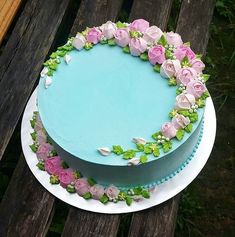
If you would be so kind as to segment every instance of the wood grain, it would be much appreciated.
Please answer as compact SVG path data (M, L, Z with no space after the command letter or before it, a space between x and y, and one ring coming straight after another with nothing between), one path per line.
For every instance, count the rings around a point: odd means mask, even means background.
M75 237L79 236L94 237L98 236L107 237L112 237L116 236L118 229L120 218L120 216L118 215L99 214L85 211L78 209L74 208L70 208L70 211L68 217L66 221L65 227L63 232L62 237Z
M98 26L104 23L108 20L112 21L116 21L116 18L119 11L121 7L123 0L83 0L80 5L80 7L73 26L71 31L71 35L75 35L78 31L84 30L87 26L88 27Z
M168 20L170 15L171 7L173 0L144 0L146 1L140 0L134 0L130 15L130 19L128 20L133 21L131 20L142 18L149 21L151 25L152 24L156 25L159 27L163 30L165 30L167 25Z
M181 35L184 42L191 42L191 47L195 52L200 53L205 53L208 41L209 35L209 28L213 13L215 2L214 0L183 0L178 20L177 25L176 31Z
M22 154L19 160L17 167L16 167L8 187L2 201L0 205L0 236L8 237L9 236L29 236L40 237L45 235L50 224L51 218L53 214L54 198L43 186L41 186L32 174L27 165Z
M40 0L29 0L26 5L8 41L0 58L0 132L1 136L0 143L0 160L7 145L31 92L34 85L37 79L43 63L53 41L57 30L61 22L70 1L64 0L52 0L48 1Z
M178 195L173 198L157 206L147 210L139 212L133 214L132 220L129 232L129 237L134 237L138 236L145 237L157 237L161 236L162 237L169 237L174 236L175 223L176 221L178 207L179 199L179 195Z
M12 21L13 20L16 13L22 1L23 0L0 0L0 45Z

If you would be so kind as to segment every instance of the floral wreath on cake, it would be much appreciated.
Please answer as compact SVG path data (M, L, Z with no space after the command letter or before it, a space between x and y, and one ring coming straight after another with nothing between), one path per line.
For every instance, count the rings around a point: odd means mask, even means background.
M192 131L193 125L198 119L198 115L197 110L205 106L205 101L209 94L204 83L209 79L209 74L203 74L205 65L201 60L201 55L195 54L190 47L190 43L183 43L181 37L178 33L170 32L164 33L156 26L150 26L146 20L142 19L137 19L130 24L120 22L114 23L109 21L99 27L88 28L84 31L69 39L65 45L60 47L50 55L50 59L45 62L40 76L44 79L44 83L46 90L51 85L53 81L52 77L63 57L67 65L72 60L69 52L75 49L80 50L84 49L89 50L98 43L113 46L117 45L123 48L123 52L138 57L144 61L149 61L153 66L153 70L161 74L162 77L168 79L169 86L176 86L176 104L173 110L169 114L171 121L163 124L160 131L158 131L152 135L152 141L147 141L143 138L134 136L133 141L136 145L135 149L124 150L121 145L115 145L111 148L106 147L98 148L99 153L105 156L113 153L129 161L127 165L136 165L148 162L148 155L152 154L154 157L158 157L162 151L167 154L172 148L173 139L182 140L185 134ZM43 128L37 111L31 121L32 126L35 131L31 134L34 142L31 148L37 155L39 160L38 167L43 170L45 170L51 175L50 182L54 184L60 184L70 192L75 192L87 199L92 198L101 200L104 203L111 201L125 200L129 206L134 199L138 200L143 197L149 199L149 190L140 187L126 191L121 191L112 185L106 188L99 185L92 179L80 178L82 177L80 173L69 168L60 158L48 140L48 136Z

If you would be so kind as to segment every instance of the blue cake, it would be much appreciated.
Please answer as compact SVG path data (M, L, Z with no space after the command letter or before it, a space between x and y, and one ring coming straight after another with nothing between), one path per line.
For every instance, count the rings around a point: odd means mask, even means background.
M50 55L50 59L44 63L38 88L37 102L38 110L33 119L33 126L35 131L33 149L37 154L39 161L38 167L47 171L50 175L51 183L59 183L71 193L76 192L85 198L91 198L98 199L103 202L125 200L128 206L135 197L149 197L149 190L175 176L193 157L203 132L203 118L205 101L208 94L205 85L208 75L202 73L205 66L198 55L191 50L189 43L183 43L181 37L176 33L171 32L165 33L155 26L149 26L148 22L139 18L130 24L121 22L115 23L109 21L99 27L88 28L84 31L69 39L66 44Z

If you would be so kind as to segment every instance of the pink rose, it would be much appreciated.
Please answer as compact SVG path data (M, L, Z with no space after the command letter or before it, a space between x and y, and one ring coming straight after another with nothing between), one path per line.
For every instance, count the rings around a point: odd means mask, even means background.
M112 23L114 22L108 21L100 27L102 32L106 39L110 39L114 37L114 34L116 30L117 29L116 24Z
M152 26L148 28L147 28L145 32L143 37L146 41L149 45L150 44L154 42L156 42L160 39L163 34L163 33L160 28L159 28L156 26Z
M84 36L80 33L78 33L75 37L72 43L73 47L74 47L78 50L81 50L84 46L86 42L86 40Z
M193 70L194 68L197 73L201 73L204 69L205 68L205 64L199 59L196 58L192 60L191 63Z
M115 41L119 46L124 47L128 45L130 41L130 36L128 30L123 28L124 29L117 29L115 33L114 32Z
M175 128L172 123L168 122L166 124L165 122L162 126L161 131L164 137L165 135L165 137L170 139L176 136L176 134L177 130Z
M181 65L179 60L172 60L169 59L165 60L161 66L160 71L161 76L166 78L170 78L171 77L176 76L176 74L179 70L180 68L181 70Z
M113 199L117 198L120 192L120 190L116 187L113 185L111 185L105 189L105 191L106 195L110 198L109 199L113 200Z
M166 60L165 55L165 48L163 46L159 45L158 46L154 46L154 47L149 49L148 54L149 60L151 64L155 65L156 63L161 64Z
M38 130L36 133L36 140L38 143L39 144L46 143L47 141L47 136L44 131L43 133L43 130Z
M43 128L43 126L41 120L36 120L34 127L34 129L36 132L42 130Z
M178 46L174 52L174 56L181 61L183 58L187 56L189 60L191 60L195 58L196 57L195 53L191 50L191 48L184 45L179 45L181 46Z
M89 192L90 185L89 184L85 178L81 178L75 181L75 186L76 192L79 194L77 195L83 196L84 194Z
M104 194L104 190L103 186L96 184L90 187L90 192L93 198L97 200L99 200Z
M129 26L130 30L135 31L145 32L148 27L149 29L149 22L145 21L147 20L141 19L136 19L138 20L134 20Z
M172 123L173 125L177 130L185 127L190 123L190 121L188 117L184 117L183 115L179 114L178 114L174 116L172 120Z
M176 74L177 83L180 84L184 84L182 85L187 86L188 83L195 80L197 75L196 71L192 68L188 67L184 68L179 69L177 73Z
M46 160L48 157L49 152L50 152L54 149L53 146L48 143L43 143L41 144L40 144L37 150L36 154L37 158L42 160Z
M88 42L91 43L96 44L100 41L102 34L100 30L99 30L95 27L91 28L88 32L88 33L86 37Z
M186 93L185 95L184 93L179 95L176 98L176 109L180 110L183 109L190 109L195 103L195 97L191 94Z
M132 38L130 41L129 45L131 54L134 56L138 56L142 53L145 52L146 48L147 50L147 42L142 38Z
M37 121L41 122L41 119L39 113L37 113L36 116L35 120L36 118L36 122Z
M189 83L188 84L186 88L187 93L192 94L196 99L200 97L201 97L201 96L206 90L205 85L200 81L193 81Z
M183 44L183 42L181 36L177 33L171 32L167 32L166 35L166 39L168 43L168 44L173 45L177 47Z
M73 173L73 170L71 169L65 169L61 170L59 174L57 175L59 175L60 185L64 188L68 187L66 186L68 185L75 180Z
M54 175L59 175L59 173L60 173L62 169L61 164L61 158L58 156L54 156L56 157L52 157L45 160L45 164L44 165L45 169L49 174Z

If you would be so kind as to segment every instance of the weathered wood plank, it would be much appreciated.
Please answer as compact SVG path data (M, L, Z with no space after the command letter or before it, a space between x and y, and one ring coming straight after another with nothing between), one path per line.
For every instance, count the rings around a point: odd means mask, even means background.
M48 1L38 0L29 0L26 5L8 41L0 58L0 132L1 136L0 143L0 160L7 145L25 105L40 72L43 63L53 41L57 30L62 20L70 1L64 0L52 0Z
M62 236L100 236L107 237L116 236L118 230L120 219L118 215L113 215L97 214L89 212L84 211L79 209L71 208L67 218ZM122 1L114 0L82 0L77 16L71 31L71 35L77 34L75 33L81 30L88 26L95 26L100 25L108 20L115 21L121 6Z
M206 47L208 42L209 34L209 27L213 14L215 2L214 0L183 0L178 20L177 25L176 31L182 36L183 41L190 41L192 49L199 53L205 53Z
M71 208L67 219L66 222L64 230L62 234L62 237L84 236L88 237L93 236L112 237L116 236L118 229L120 219L120 215L115 215L101 214L93 213L74 208Z
M53 214L54 198L49 192L47 192L43 186L41 186L32 174L27 165L22 154L17 166L13 174L12 178L0 205L0 235L5 237L10 236L45 236Z
M118 13L121 7L123 0L111 0L113 1L107 0L83 0L81 3L77 16L71 31L71 35L75 35L77 32L82 30L86 27L98 26L104 23L108 20L115 21Z
M177 214L179 199L179 195L178 195L173 198L167 201L162 204L150 209L148 209L144 211L138 212L133 214L132 220L128 236L133 237L139 236L144 237L152 237L156 236L167 237L174 236L175 222Z
M170 15L171 7L173 1L171 0L144 0L146 1L140 0L134 0L130 15L130 21L134 20L135 19L142 18L149 21L151 25L152 24L156 25L159 27L163 30L165 30L167 25L168 20Z
M0 0L0 45L2 41L17 11L22 1L23 0Z

